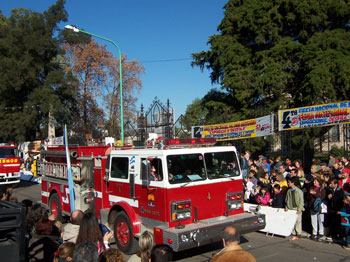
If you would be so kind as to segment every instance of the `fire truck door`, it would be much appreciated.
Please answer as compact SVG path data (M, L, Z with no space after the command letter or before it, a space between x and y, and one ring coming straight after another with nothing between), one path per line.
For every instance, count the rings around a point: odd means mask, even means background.
M140 177L141 181L140 182L141 184L138 191L139 209L140 214L142 217L146 217L155 221L166 221L167 218L166 215L167 208L165 208L165 192L164 188L165 180L163 170L163 164L162 159L158 158L154 158L150 160L145 158L141 158L140 167L141 173ZM146 166L144 166L147 161L151 162Z
M127 156L111 156L110 162L109 175L107 186L107 190L109 194L104 194L104 197L108 198L108 202L111 204L114 202L122 201L126 201L128 203L132 202L133 194L134 196L134 175L130 173L134 165L135 158ZM132 176L132 178L129 177Z

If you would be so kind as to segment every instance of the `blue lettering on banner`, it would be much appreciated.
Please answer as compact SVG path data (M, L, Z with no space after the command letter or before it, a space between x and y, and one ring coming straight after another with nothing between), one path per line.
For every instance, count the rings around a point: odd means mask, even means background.
M339 108L338 103L335 103L331 104L325 105L310 107L300 108L298 109L298 113L305 113L309 112L329 110L337 108ZM340 105L340 107L347 107L347 102L342 102ZM342 105L343 104L345 105Z
M210 135L209 134L204 136L204 138L214 138L219 139L230 138L247 137L251 137L255 130L247 130L245 131L226 133Z
M349 107L348 102L341 102L340 104L340 108L344 108Z
M328 122L326 118L323 118L319 119L313 119L300 121L299 124L300 126L309 125L315 125L326 123Z

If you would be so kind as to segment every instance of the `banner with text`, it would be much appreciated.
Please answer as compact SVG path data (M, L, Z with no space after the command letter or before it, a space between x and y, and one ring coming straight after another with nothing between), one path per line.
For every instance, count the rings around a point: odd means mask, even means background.
M278 110L279 122L279 131L298 129L302 128L323 126L344 123L350 123L350 101L344 101L342 102L338 102L326 104L304 107L282 110Z
M270 115L254 119L240 121L220 124L215 125L197 126L192 126L192 138L216 138L217 141L221 141L237 139L249 138L265 136L273 134L273 114Z

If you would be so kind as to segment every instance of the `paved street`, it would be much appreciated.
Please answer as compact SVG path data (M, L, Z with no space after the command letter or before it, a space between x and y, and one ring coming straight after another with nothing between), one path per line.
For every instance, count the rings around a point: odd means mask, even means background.
M256 232L254 233L246 234L241 239L241 244L243 248L253 254L257 259L257 261L275 262L288 261L316 261L333 262L337 261L341 262L350 261L350 251L347 251L337 244L323 243L318 242L307 239L301 239L298 241L291 241L287 238L275 236L276 237L267 236L262 233ZM174 261L184 261L197 262L208 261L213 254L219 251L222 247L221 243L215 243L210 245L192 250L177 253L175 256ZM40 184L25 183L21 182L14 190L13 195L19 199L19 201L26 199L30 199L35 202L40 200Z

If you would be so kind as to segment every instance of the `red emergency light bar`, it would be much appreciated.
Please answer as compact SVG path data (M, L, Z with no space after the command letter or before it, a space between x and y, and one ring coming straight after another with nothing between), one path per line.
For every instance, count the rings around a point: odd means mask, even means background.
M169 146L175 146L192 145L213 145L216 143L216 139L214 138L198 138L194 139L164 139L164 145Z

